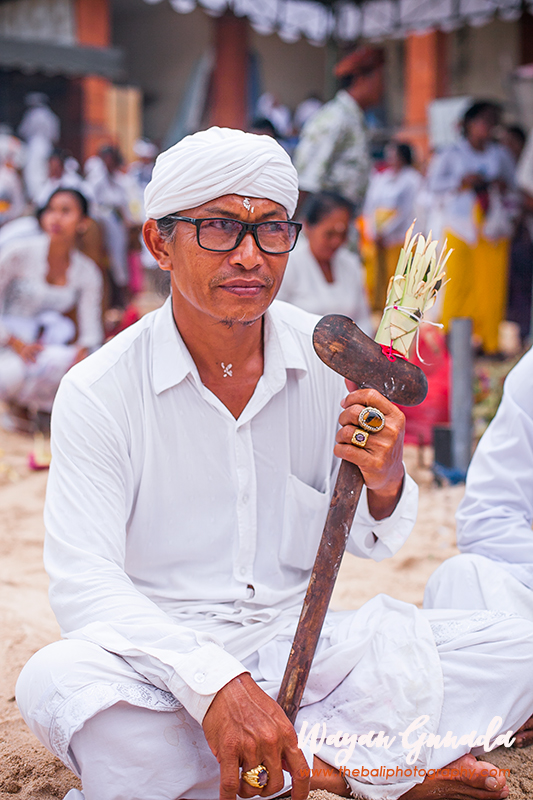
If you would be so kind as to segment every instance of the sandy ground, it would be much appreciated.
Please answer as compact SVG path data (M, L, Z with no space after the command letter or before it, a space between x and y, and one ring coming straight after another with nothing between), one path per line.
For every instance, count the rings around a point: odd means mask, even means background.
M67 791L78 784L74 776L42 748L27 729L18 712L14 699L14 689L17 676L23 665L36 650L58 638L58 628L47 601L47 579L42 566L42 548L43 534L42 511L47 474L30 472L26 464L31 442L30 437L0 432L0 799L16 797L20 800L62 798ZM455 553L454 513L463 491L462 487L437 488L432 485L430 471L420 465L417 451L409 448L406 454L410 471L421 486L420 512L414 532L407 543L393 559L379 564L346 556L332 602L336 608L355 608L379 592L386 592L405 601L421 604L424 586L428 577L442 561ZM533 797L533 748L528 751L497 751L493 756L499 765L511 767L511 799ZM333 800L321 791L313 800ZM430 452L423 455L429 464Z

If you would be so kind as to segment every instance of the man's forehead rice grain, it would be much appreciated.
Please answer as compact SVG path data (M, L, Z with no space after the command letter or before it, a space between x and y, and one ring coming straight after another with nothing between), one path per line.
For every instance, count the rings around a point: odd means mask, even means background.
M286 151L271 137L247 133L237 130L214 127L189 136L158 156L153 172L152 178L145 191L145 206L148 217L156 219L187 209L197 207L224 195L235 194L250 198L264 198L283 205L290 217L294 213L298 198L298 178L297 173Z

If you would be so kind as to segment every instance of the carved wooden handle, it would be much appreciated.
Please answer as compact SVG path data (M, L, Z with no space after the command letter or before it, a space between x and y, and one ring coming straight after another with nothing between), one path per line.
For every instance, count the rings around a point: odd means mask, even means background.
M324 529L312 572L295 636L277 700L293 724L296 718L331 597L364 482L361 472L355 464L342 460L340 467Z

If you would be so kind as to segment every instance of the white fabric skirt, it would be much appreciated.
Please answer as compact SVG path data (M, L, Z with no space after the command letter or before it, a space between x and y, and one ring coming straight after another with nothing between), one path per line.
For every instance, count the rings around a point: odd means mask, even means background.
M76 331L73 321L54 311L45 311L33 318L3 316L2 325L13 335L27 343L35 343L38 337L43 349L37 356L34 363L27 363L9 347L0 347L0 400L15 402L33 410L50 412L60 381L72 365L76 356L77 349L75 345L66 344L74 338Z
M502 718L498 734L518 728L533 713L533 624L502 612L420 611L415 607L380 595L355 612L331 612L328 616L296 726L297 733L313 728L329 736L341 731L349 736L383 732L392 740L389 747L372 747L357 741L344 764L352 772L349 781L356 796L395 800L423 779L428 770L441 768L473 748L466 743L436 749L423 744L409 762L407 757L421 734L465 736L473 731L484 735L494 717ZM17 702L27 723L42 743L82 779L85 800L215 800L218 796L219 768L203 735L202 728L170 693L153 686L120 657L84 640L69 639L45 647L28 662L17 683ZM276 697L293 636L286 634L271 641L244 662L254 679L270 695ZM326 762L338 766L339 747L323 743L317 755ZM403 743L402 732L420 717L420 727ZM303 749L309 763L311 739Z
M466 553L458 555L443 562L429 578L424 595L424 609L444 608L502 610L513 613L533 622L533 591L510 573L509 565L495 561L482 555Z

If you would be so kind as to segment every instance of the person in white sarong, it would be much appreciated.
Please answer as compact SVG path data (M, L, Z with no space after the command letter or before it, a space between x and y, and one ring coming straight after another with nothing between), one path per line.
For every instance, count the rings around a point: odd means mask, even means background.
M496 415L478 445L467 474L466 491L457 513L457 544L462 554L445 561L431 576L425 589L424 608L448 608L506 610L533 621L533 349L529 351L506 377L502 401ZM533 743L533 733L524 733L518 736L522 743ZM533 729L533 721L527 731Z
M278 299L291 303L309 312L321 315L340 314L350 317L369 336L372 332L372 325L360 258L345 245L353 218L354 207L348 200L332 192L323 192L309 197L302 211L303 230L294 249L290 254Z
M38 209L44 208L52 194L59 188L69 188L76 189L82 193L89 201L92 199L92 192L88 183L84 181L78 170L79 165L77 161L71 157L63 150L55 147L50 156L48 163L48 174L47 179L38 193L35 198L35 204Z
M301 131L306 122L323 106L323 102L316 93L312 93L297 105L294 115L294 126L297 133Z
M70 367L102 343L103 333L101 318L102 277L95 263L76 249L76 238L83 228L87 214L87 201L75 190L59 190L54 193L41 216L43 234L13 241L2 248L0 258L0 399L30 412L43 411L50 412L60 380ZM76 314L77 327L68 314L73 310Z
M280 102L279 98L270 92L264 92L258 99L256 110L256 116L260 118L268 119L271 123L276 131L276 135L282 138L287 138L292 134L293 128L290 109L285 105Z
M87 171L87 177L94 199L94 216L103 227L105 245L109 261L113 292L112 304L123 307L127 300L126 291L129 279L128 260L128 230L131 219L128 193L126 183L127 177L120 169L122 157L117 147L105 146L99 152L99 159L92 162L92 168Z
M426 607L483 608L511 610L533 621L533 350L530 350L512 370L505 381L503 397L497 413L480 441L468 470L465 495L457 511L457 543L462 554L444 562L429 579L425 595Z
M136 204L138 207L137 217L141 225L145 218L144 207L144 191L150 180L158 150L155 144L149 140L141 138L136 141L133 147L133 151L137 158L128 166L128 175L132 183L136 190ZM150 269L157 268L157 264L148 250L141 234L139 234L140 246L140 258L143 267ZM130 201L130 211L132 204Z
M494 744L497 728L508 738L532 711L533 624L502 612L424 611L380 594L357 611L328 613L295 729L275 702L341 457L360 465L366 484L349 538L348 551L380 561L398 551L415 522L417 490L402 464L403 415L375 390L347 392L342 377L327 368L313 353L312 334L317 317L284 302L273 302L300 225L290 220L297 203L297 175L285 151L271 138L216 127L187 137L158 157L146 195L145 239L161 268L170 272L172 293L163 307L145 317L67 373L58 392L52 420L52 463L47 495L45 563L51 579L50 598L64 638L33 655L17 682L17 701L25 720L42 743L82 779L83 792L68 793L86 800L209 800L282 794L292 785L292 800L305 800L309 786L362 797L413 800L444 795L451 778L463 797L491 800L508 796L504 777L468 753L484 740L471 737L474 730ZM353 443L359 416L368 404L380 409L386 425L361 448ZM341 731L354 736L381 731L389 737L388 747L368 747L357 738L343 756L335 744ZM327 727L328 739L321 744L305 738L304 723ZM449 746L431 748L420 735L449 733ZM424 775L458 759L454 777ZM255 767L264 780L259 789L246 782ZM350 771L345 780L337 769L342 762ZM327 770L310 778L309 766ZM415 722L416 734L401 736Z
M25 113L18 129L19 134L27 142L26 158L23 171L24 180L28 197L34 202L43 187L48 177L48 160L51 154L54 144L58 142L60 135L60 121L58 117L49 107L47 95L39 92L32 92L27 95L25 99L28 109Z
M466 112L463 119L463 134L459 140L435 155L429 167L427 177L427 189L435 199L443 229L443 235L454 252L454 258L449 260L442 312L442 321L446 330L454 317L472 317L475 337L486 354L496 354L499 347L498 329L506 308L509 247L512 230L513 200L509 195L515 186L515 166L508 149L493 140L495 129L501 117L501 109L496 103L481 101L473 104Z
M141 194L144 195L144 190L150 181L156 157L158 153L158 149L154 143L147 139L140 138L134 144L133 149L136 159L128 166L128 173L134 180L138 187Z
M23 161L23 149L21 141L7 132L0 132L0 227L20 216L23 212L25 204L23 188L17 169Z
M36 215L32 214L31 215L18 217L2 225L0 229L0 255L4 250L4 248L12 242L18 239L26 239L31 237L37 236L42 232Z
M413 155L410 145L398 142L390 142L385 149L387 168L371 174L363 208L363 216L366 234L374 246L367 268L369 272L369 284L372 295L372 307L380 311L385 305L387 290L390 278L394 274L407 231L415 219L415 202L422 183L421 174L413 167Z

